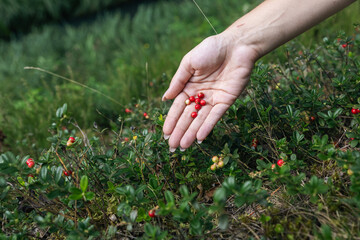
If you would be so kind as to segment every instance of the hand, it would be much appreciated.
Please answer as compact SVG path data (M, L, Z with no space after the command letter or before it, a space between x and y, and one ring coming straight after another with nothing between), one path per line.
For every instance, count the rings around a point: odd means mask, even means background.
M249 79L254 64L258 56L257 52L253 48L237 42L229 36L222 33L222 34L207 38L187 54L183 58L178 69L173 78L168 89L163 96L163 100L175 99L169 111L164 124L163 129L165 139L169 138L170 151L174 151L179 145L181 150L188 148L196 138L199 143L203 141L211 131L229 107L234 103L246 86ZM185 100L192 96L197 96L198 92L203 92L205 96L206 105L199 110L196 118L191 118L191 114L194 110L194 103L186 105Z

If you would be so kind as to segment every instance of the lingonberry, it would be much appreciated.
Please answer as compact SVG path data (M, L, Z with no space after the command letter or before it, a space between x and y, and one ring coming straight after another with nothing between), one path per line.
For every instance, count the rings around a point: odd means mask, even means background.
M284 163L283 159L279 159L277 162L277 164L280 168Z
M155 210L153 209L149 210L148 213L149 217L154 218L155 216Z
M218 156L213 156L212 158L212 162L217 163L219 160Z
M194 96L190 96L189 98L190 102L194 102L195 101L195 97Z
M34 160L30 158L26 161L26 165L27 164L29 168L33 168L35 164Z
M357 109L353 108L351 110L352 115L353 114L357 114L358 113Z
M198 96L200 99L204 98L204 93L200 92L199 94L198 92Z
M188 99L186 99L185 102L186 105L188 105L192 102Z
M360 113L360 109L356 109L357 113Z
M67 176L71 176L72 175L72 171L70 170L66 171L63 171L64 175Z
M316 118L313 116L311 116L310 119L311 121L315 121Z
M126 113L131 113L133 111L127 108L125 110Z
M219 161L217 164L217 165L219 168L223 168L224 166L224 162L223 161Z
M75 138L73 137L69 137L69 138L67 142L67 146L69 147L75 142Z
M30 174L28 174L29 179L30 177L33 178L34 178L34 175Z
M271 169L273 169L277 166L275 164L272 164Z
M217 166L215 162L213 165L212 164L210 168L213 172L214 171L217 169Z
M127 138L126 136L124 139L125 142L128 142L129 140L128 136Z
M346 43L341 45L343 46L341 47L346 48L348 45Z
M192 118L196 118L197 116L197 112L192 112L191 115Z
M200 105L204 106L205 104L206 106L206 101L205 100L201 100L200 103Z
M145 111L143 114L144 117L148 116L148 115Z
M196 110L200 110L202 106L200 104L196 104L195 107Z
M195 102L196 104L200 104L201 99L197 98L196 97Z

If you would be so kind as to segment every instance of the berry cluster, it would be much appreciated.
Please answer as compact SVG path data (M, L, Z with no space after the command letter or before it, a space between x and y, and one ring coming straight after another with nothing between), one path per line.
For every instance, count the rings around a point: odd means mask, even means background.
M213 156L212 158L212 162L215 164L211 165L210 169L213 171L214 171L218 168L220 168L224 167L223 156L217 157L219 156Z
M34 160L32 158L28 158L30 159L27 159L26 164L27 164L29 168L33 168L35 164Z
M359 114L360 113L360 109L352 108L351 111L352 114Z
M202 99L205 97L204 93L200 92L199 94L198 92L198 96L196 99L195 96L190 96L188 100L187 98L185 102L186 105L190 105L193 102L195 102L195 110L198 111L202 108L202 106L206 105L206 101ZM191 115L192 118L196 118L197 116L197 112L192 112Z

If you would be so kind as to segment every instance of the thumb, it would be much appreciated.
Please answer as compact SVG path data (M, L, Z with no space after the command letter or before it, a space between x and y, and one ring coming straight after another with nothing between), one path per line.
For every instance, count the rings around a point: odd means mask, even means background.
M186 55L181 62L179 67L172 79L169 87L162 97L162 101L163 101L175 98L178 94L182 91L186 84L192 76L194 72L193 68L192 68L187 56L188 55Z

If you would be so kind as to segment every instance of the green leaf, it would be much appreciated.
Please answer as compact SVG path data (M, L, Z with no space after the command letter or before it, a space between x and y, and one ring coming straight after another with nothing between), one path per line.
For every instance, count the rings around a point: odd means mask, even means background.
M169 191L166 191L165 194L165 198L167 202L167 203L171 203L174 204L175 202L173 194Z
M228 228L229 221L228 216L227 214L222 214L219 218L219 228L223 230L224 230Z
M339 116L343 111L343 109L339 108L338 108L334 111L333 116L333 118L335 118Z
M189 196L189 192L187 187L184 185L182 185L179 190L182 196L184 197L188 197Z
M85 199L88 201L92 201L90 200L94 199L95 195L94 192L88 192L86 193L85 194Z
M60 180L62 176L63 171L62 167L59 166L59 168L58 166L55 172L55 181L57 184Z
M82 191L79 189L75 187L71 187L70 190L71 193L74 194L82 194Z
M43 165L41 168L40 173L40 177L44 180L46 180L47 176L48 170L46 165Z
M352 140L350 143L351 147L353 147L353 148L357 146L358 142L358 140Z
M218 188L215 192L213 197L215 202L221 203L219 202L225 202L226 200L226 189L224 188Z
M131 222L135 222L138 214L138 211L137 210L133 210L132 212L131 210L130 217Z
M72 194L69 196L69 200L78 200L82 198L82 194Z
M88 187L88 178L85 174L84 177L83 175L80 181L80 187L82 191L83 192L85 193Z

